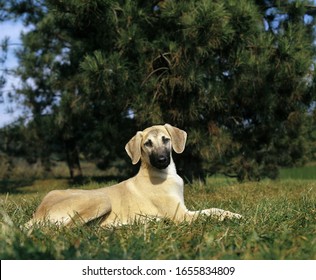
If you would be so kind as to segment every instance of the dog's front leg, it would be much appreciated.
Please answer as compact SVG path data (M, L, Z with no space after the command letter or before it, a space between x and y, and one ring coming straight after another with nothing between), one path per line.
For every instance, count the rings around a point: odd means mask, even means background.
M220 221L222 221L227 218L230 219L239 219L243 217L239 214L238 214L228 211L216 208L209 208L211 209L206 209L199 211L187 211L187 213L185 219L188 220L193 220L197 218L198 216L202 215L211 216L216 218Z
M217 218L218 218L218 220L222 221L227 218L230 219L239 219L243 217L239 214L224 210L216 208L209 208L211 209L206 209L201 211L201 215L202 214L209 216L213 216Z

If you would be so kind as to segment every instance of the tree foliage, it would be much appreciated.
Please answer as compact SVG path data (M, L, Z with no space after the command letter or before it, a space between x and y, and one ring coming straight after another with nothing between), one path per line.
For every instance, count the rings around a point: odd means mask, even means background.
M15 73L24 81L22 87L16 89L16 93L31 112L33 128L43 158L49 158L51 144L47 137L47 129L51 130L53 142L64 146L72 176L80 175L79 153L91 160L95 160L100 167L108 167L115 159L124 157L124 144L136 131L154 123L170 123L186 130L189 136L187 148L183 156L184 160L177 164L181 173L188 177L219 173L237 177L241 180L255 180L265 176L276 177L278 166L302 163L309 153L307 112L315 100L314 79L313 8L308 1L252 1L246 0L204 1L122 1L106 0L86 1L82 0L60 1L47 0L29 1L12 1L9 12L22 17L26 24L31 24L33 29L22 36L23 46L17 54L21 64Z

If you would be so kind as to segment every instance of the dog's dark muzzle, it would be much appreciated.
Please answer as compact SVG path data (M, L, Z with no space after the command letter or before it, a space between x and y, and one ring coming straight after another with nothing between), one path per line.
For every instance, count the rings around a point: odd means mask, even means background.
M170 163L170 153L166 152L160 153L152 153L149 158L150 160L151 165L158 169L163 169L167 168Z

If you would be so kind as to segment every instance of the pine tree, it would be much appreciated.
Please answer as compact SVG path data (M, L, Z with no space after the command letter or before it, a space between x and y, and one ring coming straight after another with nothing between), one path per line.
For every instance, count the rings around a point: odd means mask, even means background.
M48 162L52 151L49 147L52 140L64 146L66 158L72 178L81 177L82 173L78 154L84 155L86 159L96 161L99 167L106 168L113 161L123 154L123 148L131 133L122 137L118 132L124 128L126 132L133 131L133 120L128 117L128 106L129 100L122 94L126 88L122 89L128 76L127 70L121 76L111 75L112 67L117 67L118 71L124 70L124 63L116 53L109 59L98 50L104 46L108 56L115 44L109 40L111 33L103 30L110 30L115 18L111 17L112 9L108 10L114 1L70 1L66 2L46 1L12 1L11 13L24 18L26 23L34 26L33 30L22 36L23 47L17 52L20 64L15 74L22 79L22 86L16 89L16 96L21 96L21 100L30 113L33 125L28 127L28 131L33 130L33 140L37 143L42 162ZM47 128L47 117L52 121ZM112 76L114 81L108 81ZM52 131L48 136L48 129Z
M292 164L304 155L304 139L301 128L306 110L315 96L311 89L314 72L312 72L314 51L313 47L312 24L303 21L306 3L301 1L287 3L287 5L271 7L262 0L261 5L262 11L251 1L161 1L154 8L156 15L150 22L153 32L148 28L139 28L149 33L138 32L145 37L136 41L151 42L142 53L145 57L137 64L147 66L143 75L143 93L135 107L136 118L143 123L160 122L170 122L186 129L189 133L187 166L183 170L202 171L209 173L218 172L244 179L259 179L263 176L277 177L277 165L283 164L282 157L287 156ZM129 16L134 19L131 27L123 30L127 32L142 22L136 17ZM129 44L123 48L127 50L136 49ZM193 161L196 165L196 170L192 166Z
M31 107L40 140L44 132L39 120L48 112L53 117L55 126L68 151L81 152L88 158L98 161L100 166L107 166L117 158L123 158L124 144L137 130L156 123L167 122L185 129L189 135L187 149L181 157L185 160L177 164L181 173L188 177L219 173L236 177L240 180L257 180L264 176L277 177L278 166L300 163L308 152L306 142L306 113L315 97L313 60L315 51L313 45L314 9L308 1L251 1L247 0L203 1L146 1L82 0L64 1L42 0L44 8L30 12L30 1L19 1L19 14L26 12L28 20L34 24L34 30L24 36L24 48L19 54L22 63L18 74L26 81L19 93L25 96L26 105ZM31 77L33 84L27 84ZM311 16L306 20L306 13Z

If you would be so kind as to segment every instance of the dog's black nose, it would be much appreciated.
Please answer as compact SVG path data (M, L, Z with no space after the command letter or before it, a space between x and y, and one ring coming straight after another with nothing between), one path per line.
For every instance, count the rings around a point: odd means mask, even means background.
M168 162L167 161L167 157L163 155L160 155L158 158L158 162L161 164Z

